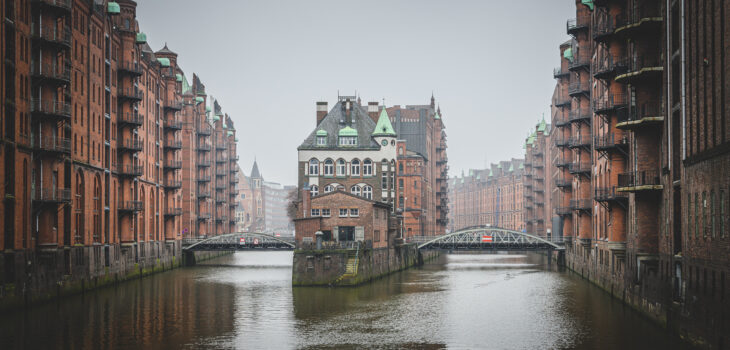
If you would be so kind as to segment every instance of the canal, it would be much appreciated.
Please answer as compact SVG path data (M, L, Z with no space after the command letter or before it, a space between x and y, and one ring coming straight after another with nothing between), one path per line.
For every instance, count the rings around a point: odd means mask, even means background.
M178 269L21 311L4 314L0 319L0 339L3 349L24 348L42 349L59 348L79 349L240 348L286 349L291 348L334 349L367 347L390 348L586 349L677 348L682 346L678 340L637 313L572 273L547 270L542 256L506 255L445 255L423 267L398 273L358 288L291 288L291 252L244 252L222 257L193 268Z

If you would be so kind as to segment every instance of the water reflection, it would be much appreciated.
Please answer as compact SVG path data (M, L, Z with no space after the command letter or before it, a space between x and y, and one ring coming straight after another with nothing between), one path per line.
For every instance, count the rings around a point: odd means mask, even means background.
M367 347L429 349L454 348L580 348L675 348L682 345L653 324L571 273L548 271L541 256L489 255L447 255L423 267L388 276L365 286L353 288L291 288L291 252L246 252L227 256L194 268L176 270L20 312L3 315L0 321L0 340L5 348L195 348L301 348L334 349Z

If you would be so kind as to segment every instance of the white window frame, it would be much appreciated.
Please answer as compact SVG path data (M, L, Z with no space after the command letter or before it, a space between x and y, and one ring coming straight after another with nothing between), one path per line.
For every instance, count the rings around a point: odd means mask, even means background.
M317 136L316 139L316 145L319 146L326 146L327 142L327 136Z
M373 176L373 165L371 160L369 159L365 159L363 163L363 176Z
M348 217L349 210L346 208L340 208L339 211L339 217Z
M340 136L339 139L339 145L342 146L356 146L357 144L357 137L353 136Z
M358 196L361 196L362 192L361 186L355 185L351 187L351 194Z
M316 217L320 216L320 209L312 208L311 211L311 215L312 217Z
M357 208L350 208L349 213L350 217L359 217L359 209Z
M325 208L321 209L321 216L324 217L329 217L331 216L331 212L329 208Z
M368 199L372 200L373 190L371 186L367 185L363 187L363 195L361 195L367 199Z
M319 162L317 159L313 158L309 160L309 175L319 175Z
M317 185L312 185L310 188L311 197L312 196L317 196L319 193L319 189Z
M326 185L324 189L324 193L327 193L334 192L335 188L335 186L331 185Z
M341 158L336 161L336 175L339 176L346 176L347 166L347 164L344 159Z
M359 159L353 159L351 162L351 176L359 176L360 174L360 163Z
M323 176L334 176L334 161L331 159L326 159L324 162Z

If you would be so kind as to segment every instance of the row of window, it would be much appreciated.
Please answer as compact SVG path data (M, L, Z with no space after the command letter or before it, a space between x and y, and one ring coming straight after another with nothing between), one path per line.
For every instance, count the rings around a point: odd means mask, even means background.
M359 217L359 208L339 208L339 217ZM317 208L315 209L311 209L311 216L314 217L331 217L331 209L327 208Z
M338 176L345 176L347 172L347 163L342 159L337 159L335 168L335 161L328 159L323 162L322 174L325 176L333 176L335 172L335 169ZM373 162L369 159L365 159L362 163L362 174L365 176L373 176ZM360 159L353 159L350 164L350 175L355 176L360 176L361 164ZM320 162L316 159L311 159L309 162L309 175L319 175L320 171Z
M373 189L370 185L366 185L362 186L355 185L350 188L351 194L364 197L364 198L372 200ZM330 184L324 187L323 193L328 193L332 192L336 190L338 185L334 184ZM311 196L317 196L319 193L319 186L313 184L310 189Z
M687 194L687 218L689 237L699 238L700 234L705 238L709 236L716 238L719 232L720 238L725 238L726 234L726 221L728 217L726 198L724 190L719 190L716 194L715 190L710 190L708 199L708 192L704 191L700 194L699 192L694 194L694 202L692 199L692 194Z

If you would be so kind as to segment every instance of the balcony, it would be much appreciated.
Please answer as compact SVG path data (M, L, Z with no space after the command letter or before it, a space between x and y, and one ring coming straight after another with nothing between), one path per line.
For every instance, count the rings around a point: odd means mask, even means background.
M211 176L209 175L198 175L197 177L197 181L200 182L210 182L211 180Z
M175 101L170 101L166 103L165 102L164 108L165 110L178 111L182 109L183 104L181 101L177 100Z
M223 196L218 195L215 199L216 204L222 204L227 202L227 199Z
M591 111L587 109L582 109L578 108L580 109L571 110L569 113L569 120L576 123L579 122L584 122L588 124L589 124L592 117L592 111Z
M560 78L564 78L568 77L570 72L566 69L564 69L561 67L556 67L558 68L554 68L553 77L557 79Z
M165 120L164 125L164 129L172 131L181 130L183 125L184 124L180 121L174 120Z
M43 6L49 9L57 10L65 12L70 12L72 7L71 0L31 0L32 5L38 5Z
M570 207L556 207L556 214L560 216L571 216L572 214L573 209Z
M221 182L216 182L215 185L215 190L224 190L228 187L227 186L225 183Z
M143 91L135 87L130 87L126 88L119 88L117 94L120 100L127 100L134 101L138 102L143 100L144 96Z
M555 117L553 122L556 127L565 127L570 125L570 121L568 117L565 116L561 114Z
M240 159L238 155L230 157L229 156L229 161L234 162L238 162Z
M118 143L118 149L121 151L138 152L142 151L143 147L143 143L141 140L127 137L122 140L122 141Z
M235 186L239 181L237 177L233 176L235 177L231 177L229 181L230 183L231 184Z
M212 163L209 159L202 159L197 161L197 167L209 167L213 164Z
M143 125L143 116L136 111L132 112L127 112L118 114L118 123L120 126L127 125L131 125L137 127Z
M197 132L199 136L209 136L212 134L212 130L211 127L206 124L198 128Z
M220 167L216 169L215 174L217 176L223 176L227 175L227 172L225 168L220 168Z
M591 57L588 55L574 55L572 61L569 61L569 69L570 71L574 71L582 68L586 69L590 68Z
M142 201L120 201L118 204L118 210L121 212L128 212L128 213L140 211L142 210L143 205Z
M575 97L581 95L585 95L583 96L589 97L590 93L590 85L586 82L582 82L579 81L575 82L571 82L569 85L568 93L571 97Z
M34 24L31 28L31 37L40 44L45 44L57 47L68 49L71 47L71 31L69 27L64 27L60 29L55 26L42 26L36 27Z
M141 65L137 62L120 62L117 66L118 72L122 74L127 74L135 77L140 76L143 74L143 70Z
M164 148L167 150L177 150L182 148L182 142L178 140L166 140L164 144Z
M38 117L42 117L60 119L71 119L71 107L70 103L56 101L44 99L32 99L31 101L30 110L33 116Z
M204 199L212 197L211 196L211 192L209 191L203 190L199 190L197 193L197 197L200 199Z
M223 164L227 162L228 161L226 157L221 156L217 156L219 157L216 157L216 163Z
M620 116L615 128L627 130L633 130L646 127L657 126L661 126L664 120L664 112L660 101L647 101L635 107L630 108L627 112Z
M626 192L630 192L653 191L662 190L663 186L661 185L659 172L655 170L639 170L641 171L630 172L618 175L618 186L617 191Z
M573 36L577 35L580 31L587 31L591 22L591 16L580 16L580 17L569 19L566 24L566 31L568 35L573 35Z
M649 2L644 4L641 6L635 6L630 9L630 13L621 15L616 17L615 32L617 34L621 33L623 35L629 37L636 35L645 35L650 32L655 33L661 30L662 18L661 8L658 3Z
M181 169L182 167L182 161L178 160L169 160L165 162L164 167L165 170L172 170Z
M610 187L606 187L596 188L594 197L596 201L601 202L607 202L626 201L628 198L627 194L622 192L617 191L617 186L612 186Z
M561 188L571 188L572 186L572 179L566 179L562 177L560 177L555 179L555 183L556 187Z
M211 145L209 144L198 144L196 148L198 150L196 151L207 152L211 151Z
M120 176L133 177L138 177L142 175L143 173L143 166L141 165L123 165L117 167L117 171Z
M218 141L220 142L216 142L216 150L226 150L227 148L227 143L223 141Z
M229 197L231 198L235 198L237 195L237 191L233 190L229 192Z
M238 168L236 167L231 167L230 170L229 170L232 175L235 176L236 172L237 174Z
M592 34L593 40L599 43L607 41L614 33L616 28L617 22L616 17L611 17L609 14L604 16L596 16L596 20L592 29Z
M555 139L555 143L556 147L563 148L568 147L569 145L569 139L564 137L556 137Z
M592 66L592 70L595 78L608 81L612 80L616 75L625 73L627 70L627 60L619 57L610 55L606 55L593 61Z
M587 211L592 211L593 201L592 199L573 199L575 200L570 200L570 207L572 210Z
M167 217L171 217L180 216L182 215L182 208L167 208L164 215Z
M66 154L71 154L71 138L49 137L40 137L37 142L34 138L31 140L31 144L35 151L40 152L46 153L51 155Z
M71 201L71 189L59 188L39 188L31 187L31 197L34 202L51 204L70 203Z
M570 97L558 96L557 96L555 102L554 100L554 105L557 107L570 107L572 101Z
M178 180L165 180L164 185L165 189L168 190L174 190L178 189L182 187L182 182Z
M555 162L555 166L559 168L562 168L569 167L569 166L572 162L573 161L569 158L571 157L562 156L564 157L558 157Z
M628 149L628 137L625 135L618 135L612 132L608 133L600 136L596 136L594 139L594 146L597 151L609 151L618 150L627 155Z
M591 170L591 163L589 162L571 162L569 166L569 172L572 174L585 175L590 176Z
M208 213L199 213L197 219L200 221L209 220L211 217L212 216Z
M639 56L637 55L627 59L626 72L616 76L615 81L620 83L633 84L637 82L650 80L654 81L661 80L663 71L663 64L660 53Z
M626 108L628 104L628 96L625 94L609 94L604 97L597 100L593 103L593 109L594 113L603 115L616 110Z
M583 135L578 135L570 137L569 140L569 146L571 149L578 148L583 148L590 149L591 145L591 136L587 134L581 134Z
M65 62L61 64L54 62L51 64L31 64L31 77L35 79L37 82L46 81L52 82L58 84L69 84L71 79L71 69L70 62Z

